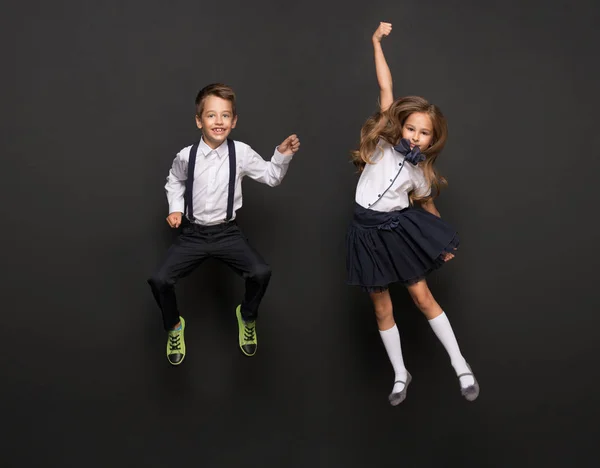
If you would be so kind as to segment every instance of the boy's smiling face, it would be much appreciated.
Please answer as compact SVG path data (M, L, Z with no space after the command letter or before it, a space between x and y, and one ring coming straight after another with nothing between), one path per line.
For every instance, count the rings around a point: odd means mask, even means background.
M227 138L233 128L235 128L237 121L237 116L234 116L233 111L232 102L213 95L205 97L203 109L201 116L196 115L196 121L197 125L202 131L205 143L211 148L215 149L221 145Z

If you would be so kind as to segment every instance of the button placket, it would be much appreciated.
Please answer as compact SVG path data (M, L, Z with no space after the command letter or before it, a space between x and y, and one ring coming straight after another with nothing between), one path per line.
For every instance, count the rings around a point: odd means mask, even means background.
M369 208L370 207L378 202L383 196L393 185L393 184L398 177L402 170L404 162L404 160L399 163L400 167L395 177L391 179L390 180L390 185L382 192L377 195L378 199L373 202L368 204Z

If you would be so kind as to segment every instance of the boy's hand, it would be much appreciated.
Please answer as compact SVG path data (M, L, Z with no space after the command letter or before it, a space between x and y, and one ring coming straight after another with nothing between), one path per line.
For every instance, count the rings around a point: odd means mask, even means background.
M288 156L292 155L298 151L300 146L300 142L297 135L293 134L287 138L278 146L277 150L282 154Z
M382 38L389 35L391 33L392 29L392 23L380 22L379 26L375 32L372 38L374 42L381 42Z
M166 219L168 223L171 228L177 228L181 225L182 217L182 213L180 212L174 212L170 214L169 215Z

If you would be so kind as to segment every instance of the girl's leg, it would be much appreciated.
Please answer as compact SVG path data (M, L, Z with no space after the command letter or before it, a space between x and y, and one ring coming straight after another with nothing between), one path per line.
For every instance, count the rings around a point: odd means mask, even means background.
M408 384L408 373L405 367L402 354L400 336L393 315L393 308L389 292L389 290L377 293L369 293L374 306L377 321L380 335L395 373L395 381L393 389L390 395L390 402L394 405L399 404L405 397L405 392L403 392Z
M432 295L424 279L415 284L408 286L408 290L415 304L422 312L428 320L430 325L434 332L445 348L450 358L452 365L459 377L462 374L471 374L471 371L465 359L462 355L452 328L446 315ZM459 378L461 387L465 389L475 385L475 380L473 375L464 375Z

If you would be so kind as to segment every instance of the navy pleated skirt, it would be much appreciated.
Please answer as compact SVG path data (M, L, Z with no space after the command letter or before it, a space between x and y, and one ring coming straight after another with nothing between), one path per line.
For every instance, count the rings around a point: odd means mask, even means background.
M380 292L386 290L389 284L397 282L406 285L413 284L423 279L430 273L444 264L442 254L449 252L454 254L459 245L459 238L455 229L442 219L420 208L409 207L403 210L390 212L378 212L355 204L354 217L348 229L346 238L347 250L347 264L348 284L359 286L369 292Z

